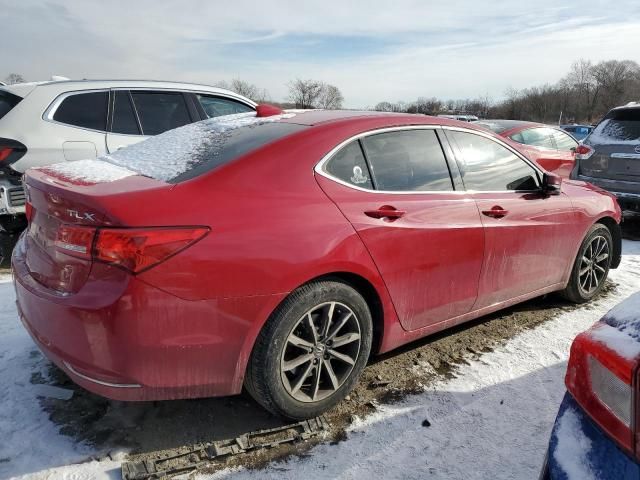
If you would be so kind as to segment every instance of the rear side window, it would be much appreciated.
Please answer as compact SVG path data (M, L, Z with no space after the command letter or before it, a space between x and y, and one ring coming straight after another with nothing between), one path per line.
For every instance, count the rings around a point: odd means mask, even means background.
M615 110L608 113L604 120L596 127L590 139L591 141L595 140L617 142L636 141L640 140L640 108L629 108L627 109Z
M249 112L253 111L252 108L242 103L229 99L207 95L196 94L198 102L199 102L208 118L212 118L218 116Z
M140 133L138 125L132 105L127 91L115 91L114 97L113 114L112 126L111 131L114 133L134 135L139 135Z
M396 131L372 135L363 139L363 144L372 172L377 190L390 191L450 191L454 189L445 157L435 132L431 130L418 130Z
M133 91L132 96L141 124L144 135L153 136L178 127L191 123L191 119L189 115L186 103L182 93L176 92L163 92Z
M0 90L0 120L21 101L21 97L2 90Z
M464 132L451 131L447 135L457 147L459 154L459 163L464 183L467 190L484 191L512 191L519 190L530 191L538 189L540 184L535 169L522 159L500 144L483 136Z
M552 130L552 135L555 142L556 148L561 151L569 151L572 149L577 147L578 142L569 135L565 133L558 130Z
M53 116L54 121L74 126L101 131L106 131L108 92L89 92L70 95L63 100L56 110Z
M371 178L359 141L353 141L340 150L330 159L325 168L326 171L333 176L351 185L367 189L373 189Z
M510 136L511 139L519 143L550 149L556 149L551 136L552 132L551 129L543 128L530 128L532 129L527 129Z

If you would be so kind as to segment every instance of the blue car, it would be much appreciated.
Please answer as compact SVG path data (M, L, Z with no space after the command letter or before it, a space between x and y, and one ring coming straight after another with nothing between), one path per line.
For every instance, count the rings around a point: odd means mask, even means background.
M545 463L539 479L572 480L609 479L614 480L640 480L640 293L637 293L614 308L589 330L577 336L572 345L565 381L567 392L560 407L552 432Z
M577 141L581 141L589 135L594 128L593 126L587 125L577 125L560 125L560 128L566 131L572 135Z

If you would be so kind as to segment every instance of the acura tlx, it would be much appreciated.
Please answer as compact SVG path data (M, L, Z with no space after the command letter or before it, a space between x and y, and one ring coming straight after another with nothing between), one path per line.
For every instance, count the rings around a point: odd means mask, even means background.
M467 123L427 116L349 111L283 112L267 105L254 112L212 119L178 128L96 160L70 162L28 170L26 177L28 228L18 243L12 259L20 318L42 351L81 386L100 395L121 400L152 400L237 394L245 387L267 410L292 418L310 418L332 407L351 391L370 356L525 300L556 291L572 302L587 302L601 291L610 268L619 266L621 249L620 210L614 197L589 183L564 179L543 170L501 137Z

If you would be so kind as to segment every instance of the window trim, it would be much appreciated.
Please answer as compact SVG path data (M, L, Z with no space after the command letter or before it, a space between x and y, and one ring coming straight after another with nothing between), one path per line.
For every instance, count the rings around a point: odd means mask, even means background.
M418 195L439 195L485 193L538 193L542 190L504 190L488 191L467 189L461 177L459 161L456 154L456 149L446 135L446 131L456 131L478 135L493 141L507 149L534 169L541 184L544 173L539 167L510 145L488 132L459 127L439 125L407 125L396 127L385 127L367 131L352 136L341 142L324 155L314 168L314 172L328 179L354 190L370 193L383 194ZM442 148L452 180L453 190L449 191L401 191L373 190L359 187L344 181L332 175L324 168L326 164L338 151L351 142L375 134L405 130L434 130ZM444 133L443 137L438 136L439 131Z
M113 132L113 122L115 111L115 98L117 93L115 89L111 89L110 94L109 113L107 129L107 135L115 135L127 137L150 137L141 133L135 134L128 134L117 132ZM126 94L134 116L139 132L142 132L142 128L138 114L135 105L131 96L131 92L127 89L118 89L121 93L123 90Z
M106 134L108 131L108 123L110 112L110 88L104 88L102 89L95 89L77 90L65 92L57 96L51 103L44 112L42 116L42 120L55 124L71 128L75 128L91 132ZM65 99L72 96L91 93L100 93L103 92L107 93L107 116L105 119L105 130L98 130L75 125L70 124L58 121L53 118L57 110Z
M447 130L473 134L481 136L493 141L498 144L504 147L526 163L533 169L537 176L538 182L542 185L544 171L532 161L505 142L500 139L488 134L484 132L457 127L443 126L442 128L445 132L445 136ZM515 193L519 194L526 193L536 193L541 192L540 188L533 190L481 190L467 189L466 184L463 191L474 194L484 194L489 193L493 194L500 193ZM462 154L458 150L457 144L454 146L451 141L447 138L452 147L458 168L461 172L460 161L457 156Z
M314 172L326 178L355 190L371 193L384 194L418 195L425 194L447 195L455 193L467 193L463 190L457 190L458 185L455 180L450 163L450 159L440 137L436 133L443 128L439 125L407 125L396 127L385 127L360 133L350 137L340 143L329 151L314 167ZM443 155L449 171L453 189L445 191L408 191L374 190L356 186L338 178L326 171L325 166L337 152L350 143L354 141L361 143L361 139L373 135L384 133L400 131L406 131L408 130L434 130L437 139L443 151ZM365 149L361 147L364 153L368 168L370 168Z

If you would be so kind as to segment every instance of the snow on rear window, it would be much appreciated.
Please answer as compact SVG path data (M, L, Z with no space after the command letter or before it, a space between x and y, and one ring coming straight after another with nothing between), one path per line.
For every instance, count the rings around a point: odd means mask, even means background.
M638 144L640 141L640 108L630 108L626 109L615 110L609 113L605 118L594 130L588 138L588 143L593 144Z
M110 154L103 156L98 159L137 172L142 175L167 182L174 181L207 160L222 154L229 140L236 130L255 127L295 116L294 112L267 117L257 117L255 112L238 114L216 117L174 129ZM293 129L299 126L293 124L280 124L284 127ZM246 147L240 153L248 152Z
M77 161L65 162L37 168L36 169L52 175L78 183L92 184L119 180L131 176L138 174L129 169L99 160L79 160Z

